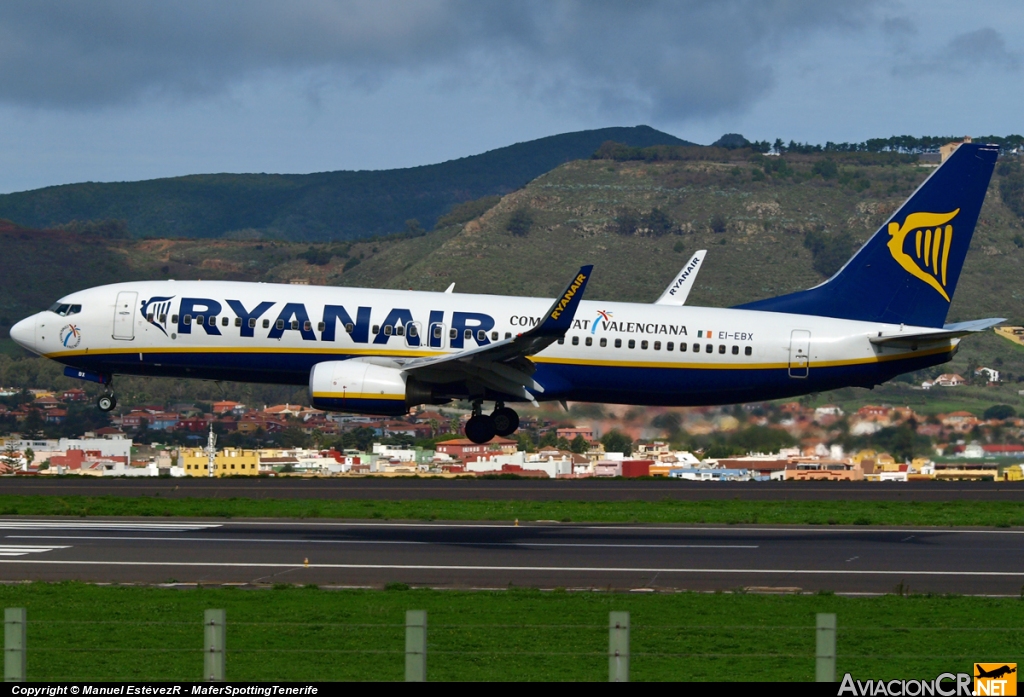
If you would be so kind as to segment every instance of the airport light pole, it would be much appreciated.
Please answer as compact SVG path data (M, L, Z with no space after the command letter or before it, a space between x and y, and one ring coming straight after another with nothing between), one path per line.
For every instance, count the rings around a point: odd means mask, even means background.
M208 477L215 477L215 467L216 445L217 437L213 430L212 422L211 421L208 437L208 442L205 450L208 457Z

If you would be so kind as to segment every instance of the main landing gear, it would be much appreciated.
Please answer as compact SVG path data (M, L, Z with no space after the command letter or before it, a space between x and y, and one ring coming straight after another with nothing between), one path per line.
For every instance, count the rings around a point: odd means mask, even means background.
M473 404L472 416L466 424L465 431L467 438L473 442L480 444L488 442L497 435L502 437L509 436L519 428L519 416L515 410L505 407L503 402L496 402L495 409L491 415L482 414L482 400L475 400Z
M117 400L115 395L110 386L109 380L106 384L108 388L106 392L98 398L96 404L100 411L105 412L111 412L117 405Z

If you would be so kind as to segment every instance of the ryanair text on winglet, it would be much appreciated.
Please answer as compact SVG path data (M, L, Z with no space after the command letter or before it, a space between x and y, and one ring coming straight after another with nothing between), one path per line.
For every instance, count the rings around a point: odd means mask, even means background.
M557 320L562 312L569 304L577 291L586 280L587 276L580 272L574 280L551 314L551 319Z

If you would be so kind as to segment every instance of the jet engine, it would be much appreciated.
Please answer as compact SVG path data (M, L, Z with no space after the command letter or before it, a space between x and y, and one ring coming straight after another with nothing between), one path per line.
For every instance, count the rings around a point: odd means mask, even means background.
M322 410L372 414L399 415L407 413L410 407L432 401L430 388L404 374L400 368L380 365L363 359L351 359L342 361L327 361L316 364L311 371L309 387L312 406Z

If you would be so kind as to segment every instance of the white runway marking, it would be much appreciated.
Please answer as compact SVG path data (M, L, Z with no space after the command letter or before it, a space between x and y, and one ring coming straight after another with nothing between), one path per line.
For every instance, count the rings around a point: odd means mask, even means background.
M874 575L996 577L1024 577L1024 571L939 571L917 570L858 570L812 569L702 568L601 567L518 566L496 565L359 564L288 563L232 562L115 561L15 559L0 559L0 564L19 564L81 566L193 567L220 568L275 568L298 569L307 568L330 569L373 570L495 571L526 572L557 572L638 573L761 574L867 576Z
M391 540L308 540L257 538L162 537L115 536L60 535L6 535L7 539L45 539L142 541L190 542L278 543L298 544L355 544L378 545L421 545L454 546L529 547L583 548L595 547L602 548L728 549L758 549L759 545L695 544L625 544L603 543L552 543L530 542L455 542L433 541Z
M68 546L53 545L41 546L13 545L0 545L0 557L18 557L30 554L47 552L56 549L65 549L70 547Z
M182 523L100 521L78 520L22 520L0 519L0 530L40 530L49 529L82 530L112 530L145 531L187 532L221 527L221 524L195 523L182 522Z

